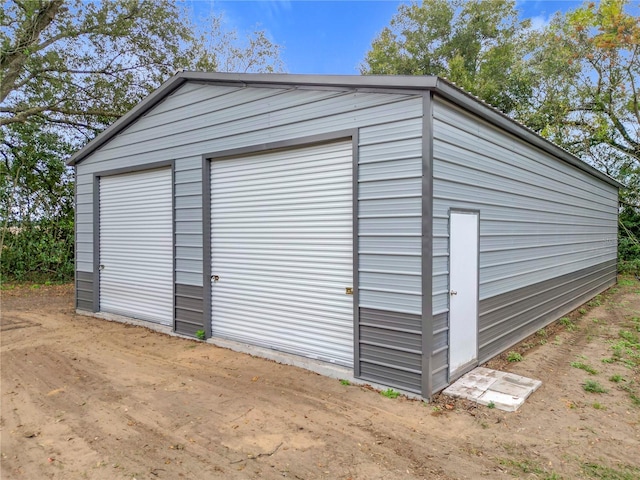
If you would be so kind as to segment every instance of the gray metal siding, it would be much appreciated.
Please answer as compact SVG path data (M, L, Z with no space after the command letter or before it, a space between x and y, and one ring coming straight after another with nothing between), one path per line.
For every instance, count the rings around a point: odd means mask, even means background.
M358 183L359 344L361 377L366 379L416 392L421 390L422 336L422 266L422 110L416 110L414 114L401 121L361 129L359 138Z
M94 292L93 279L93 274L85 272L76 272L76 308L84 311L91 312L94 310L93 299Z
M360 365L362 377L370 380L420 393L421 367L422 356L421 345L421 325L422 319L421 315L409 314L365 308L360 308L359 315L360 350Z
M419 154L412 151L411 139L419 129L422 108L420 95L359 93L347 89L323 90L289 88L252 88L186 84L171 95L78 165L78 202L79 206L77 229L78 271L93 272L93 219L92 212L93 190L92 181L94 172L175 160L175 268L176 292L183 286L203 287L203 217L202 178L202 153L222 151L367 126L362 131L365 154L369 163L362 169L367 176L365 190L369 187L378 188L382 199L386 193L392 196L397 192L417 198L421 193L420 180L413 175L419 164ZM411 311L419 311L413 294L407 296L406 291L415 291L415 279L420 273L419 267L408 265L406 269L413 270L413 284L399 283L398 291L376 292L388 279L385 271L364 280L371 288L365 295L365 304L382 304L394 300L399 309L407 299ZM366 206L374 217L363 219L365 226L373 234L363 239L364 248L368 250L385 247L385 239L374 232L384 231L393 220L388 218L389 206L379 199ZM408 237L400 233L389 246L412 255L419 246L415 236L417 222L398 217L412 232ZM395 154L384 148L384 142L397 140L393 147L403 148L403 152L392 161L381 157ZM412 216L420 213L398 198L395 206L412 208ZM180 318L176 318L176 329L182 328ZM176 306L183 301L176 293ZM388 257L391 262L389 269L393 270L393 257ZM370 256L375 270L375 256ZM381 225L375 225L377 214ZM398 268L405 269L398 260ZM383 301L376 299L381 294Z
M579 169L557 159L444 101L435 101L434 106L434 146L433 267L433 318L446 318L448 310L448 250L449 240L448 233L449 211L453 208L480 210L480 306L493 299L511 298L512 304L507 321L501 317L507 313L496 310L491 318L480 308L480 356L482 362L526 336L532 329L552 320L550 316L540 311L527 310L529 303L517 301L519 295L564 275L572 275L598 265L615 263L617 243L617 189ZM594 294L615 280L615 269L605 271L603 281L591 289L581 290L584 278L574 277L569 283L558 285L564 298L546 306L559 315L567 305L573 305L572 298L586 298L585 294ZM446 350L447 324L434 329L434 355L438 355L438 343ZM495 325L498 316L503 319L500 329ZM443 386L443 375L433 383Z
M192 157L178 160L175 163L174 185L175 191L175 266L176 284L203 287L203 220L202 197L202 166L201 157Z
M448 383L448 313L444 312L433 317L433 337L432 341L433 349L431 353L432 362L431 364L432 386L432 394L446 387Z
M205 330L204 326L205 322L203 308L203 287L199 286L185 285L176 283L175 288L175 332L185 335L194 336L198 330Z
M483 362L498 354L518 341L534 333L541 328L577 307L616 282L617 265L615 259L596 265L483 300L480 302L479 345L479 361Z
M197 209L202 207L202 192L195 193L201 154L337 131L367 125L388 124L398 120L419 116L421 111L420 97L415 95L358 93L350 91L322 90L318 91L292 88L245 88L186 84L104 146L77 165L78 210L77 233L77 271L93 272L93 218L92 213L93 189L93 173L108 170L163 161L176 160L176 222L186 222L200 214ZM200 285L188 261L201 256L202 242L198 234L186 230L196 225L184 223L179 226L182 233L176 233L176 253L179 260L175 277L178 283Z

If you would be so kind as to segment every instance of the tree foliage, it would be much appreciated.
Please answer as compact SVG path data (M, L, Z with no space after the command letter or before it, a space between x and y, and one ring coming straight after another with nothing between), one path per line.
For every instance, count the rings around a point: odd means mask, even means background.
M627 186L621 193L620 255L622 259L637 258L640 253L640 152L640 18L629 13L627 0L604 0L599 3L586 3L581 7L563 14L558 13L544 29L532 30L528 22L521 20L512 0L468 1L426 0L421 4L401 5L397 14L373 42L361 69L364 74L426 74L444 76L543 135Z
M503 111L507 113L515 113L531 94L530 73L523 59L528 49L527 37L530 24L529 20L519 21L514 0L425 0L420 4L401 5L390 23L375 39L360 69L362 74L436 75L445 77Z
M189 19L188 13L172 0L124 0L103 2L78 0L11 0L0 9L0 218L3 227L0 236L3 275L17 272L18 267L7 259L17 257L7 250L27 252L29 248L15 242L30 242L32 231L52 231L44 226L73 224L73 183L64 161L75 151L127 111L179 69L214 71L279 71L282 67L279 57L279 47L271 43L263 32L257 31L240 42L236 33L224 29L221 17L214 16L196 26ZM57 238L62 230L71 236L72 230L62 228L51 238Z
M631 190L624 192L623 200L636 207L640 207L638 196L638 175L640 171L640 19L624 11L627 2L619 0L605 0L598 5L588 4L563 16L558 16L547 31L548 40L541 52L550 58L553 52L569 65L568 69L558 70L562 76L558 79L567 87L562 97L553 101L562 105L549 119L543 133L608 174L629 185Z

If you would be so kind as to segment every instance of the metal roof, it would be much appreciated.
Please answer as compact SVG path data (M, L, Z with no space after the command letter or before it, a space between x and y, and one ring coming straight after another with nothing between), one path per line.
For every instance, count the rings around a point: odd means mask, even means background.
M256 74L204 72L179 72L166 81L157 89L72 156L66 164L73 166L80 162L150 110L179 87L188 82L250 86L254 85L295 86L331 88L343 88L357 90L412 92L431 91L529 143L566 162L618 188L624 187L619 182L584 162L574 155L537 134L532 130L474 96L466 92L443 78L432 76L374 75L361 76L349 75Z

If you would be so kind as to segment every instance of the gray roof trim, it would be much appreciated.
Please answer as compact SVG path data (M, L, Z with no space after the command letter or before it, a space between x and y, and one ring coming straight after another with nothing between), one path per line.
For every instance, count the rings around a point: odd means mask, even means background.
M370 75L365 76L351 75L252 74L205 72L179 72L168 80L130 111L115 122L76 153L68 160L67 164L73 166L95 151L160 102L167 96L183 84L189 81L203 83L256 85L273 86L293 86L358 89L369 89L381 91L414 91L428 90L433 91L457 105L477 115L491 123L515 135L523 140L617 188L625 187L612 178L589 165L567 151L545 139L528 128L472 95L467 93L444 79L432 76Z

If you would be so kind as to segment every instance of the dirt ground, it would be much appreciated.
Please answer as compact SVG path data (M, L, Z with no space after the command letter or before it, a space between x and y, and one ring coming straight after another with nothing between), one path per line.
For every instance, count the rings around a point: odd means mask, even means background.
M334 479L606 479L640 479L640 282L626 277L618 285L566 319L545 329L513 349L524 360L510 363L505 354L488 365L542 380L544 384L517 413L507 413L439 395L430 404L401 397L390 399L367 387L349 385L296 368L222 349L209 344L168 336L142 328L76 315L73 310L71 286L3 287L1 302L1 479L234 479L257 478ZM583 386L588 379L607 390L603 393L586 392Z

